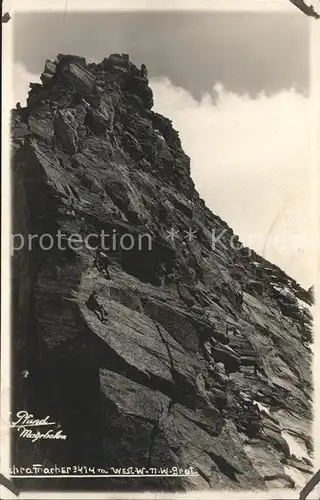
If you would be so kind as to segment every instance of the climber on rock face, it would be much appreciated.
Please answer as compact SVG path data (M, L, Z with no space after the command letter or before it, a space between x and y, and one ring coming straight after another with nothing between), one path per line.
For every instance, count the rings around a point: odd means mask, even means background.
M314 8L312 5L308 6L303 0L289 0L290 2L298 8L305 14L310 17L312 17L319 20L320 16L319 14L315 12Z
M104 273L107 278L111 279L110 273L108 268L111 263L111 261L107 255L105 251L104 251L100 248L99 247L96 251L94 263L94 267L96 267L100 272Z
M96 291L93 291L86 302L86 304L89 310L95 313L99 320L103 323L104 323L107 318L108 314L103 305L99 304L98 300L98 295Z

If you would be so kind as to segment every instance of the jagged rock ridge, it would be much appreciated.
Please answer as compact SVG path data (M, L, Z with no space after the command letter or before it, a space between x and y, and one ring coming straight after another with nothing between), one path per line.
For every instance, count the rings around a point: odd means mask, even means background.
M13 260L13 323L15 407L55 418L69 438L64 442L42 442L28 446L20 440L15 443L16 463L37 462L123 467L196 467L199 477L107 479L94 483L97 488L182 490L199 489L264 489L276 486L294 487L294 474L305 479L311 471L311 317L307 306L313 303L310 295L278 268L246 248L233 249L229 241L239 241L229 226L204 205L190 176L190 161L170 120L152 111L153 99L146 72L136 68L125 54L114 54L97 64L89 64L81 57L59 55L55 61L47 61L39 84L31 84L26 107L12 110L14 208L14 232L22 235L63 233L63 242L73 232L84 236L103 231L118 238L110 253L110 280L94 266L94 252L88 248L43 251L38 247L16 251ZM85 304L94 288L109 317L104 324ZM120 250L119 238L129 233L135 243L130 250ZM151 235L152 249L141 243L144 234ZM303 453L293 456L291 438ZM213 248L212 231L223 235ZM27 367L31 375L25 379L19 374ZM195 231L195 238L188 238L189 231ZM177 231L170 239L170 229Z

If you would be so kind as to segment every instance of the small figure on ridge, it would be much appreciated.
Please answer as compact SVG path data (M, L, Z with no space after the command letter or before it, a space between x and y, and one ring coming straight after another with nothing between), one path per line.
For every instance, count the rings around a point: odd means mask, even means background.
M95 313L99 320L103 323L104 323L107 318L108 314L103 305L99 304L98 300L98 295L96 291L93 291L90 295L86 302L86 304L89 310Z
M111 261L105 252L100 248L99 247L96 251L94 263L94 267L95 267L109 279L111 279L110 273L108 268L111 263Z

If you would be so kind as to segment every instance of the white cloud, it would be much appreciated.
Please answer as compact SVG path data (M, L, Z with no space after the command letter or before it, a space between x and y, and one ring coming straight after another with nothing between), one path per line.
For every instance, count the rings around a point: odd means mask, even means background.
M13 86L13 90L10 96L11 103L11 107L15 107L16 103L20 102L22 106L26 106L26 100L28 96L29 88L29 83L32 82L36 83L40 81L40 75L29 72L25 66L21 63L15 63L13 70L13 80L12 78Z
M213 90L212 95L206 94L199 104L185 89L174 87L167 78L151 80L155 103L155 110L170 118L180 134L184 150L191 158L193 179L199 192L213 212L221 216L240 236L243 242L255 249L306 286L312 285L315 246L314 227L315 219L312 188L314 172L311 167L310 148L310 108L308 99L292 90L285 90L272 96L260 95L256 99L232 94L218 84Z

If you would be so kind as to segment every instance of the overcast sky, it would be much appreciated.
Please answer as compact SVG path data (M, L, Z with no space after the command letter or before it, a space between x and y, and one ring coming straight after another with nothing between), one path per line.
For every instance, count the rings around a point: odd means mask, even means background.
M63 12L16 14L14 25L14 102L26 100L29 81L38 81L46 59L53 58L59 53L71 53L86 57L88 61L99 62L112 52L125 52L136 65L146 64L155 98L155 110L171 118L179 131L185 151L191 157L193 177L199 192L212 210L226 220L240 237L307 287L312 284L311 254L312 250L311 203L312 170L310 165L308 80L309 70L309 20L294 8L286 12L269 13L263 12L197 12L155 12L87 13Z

